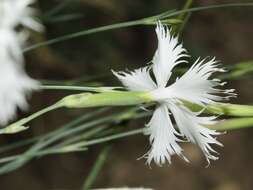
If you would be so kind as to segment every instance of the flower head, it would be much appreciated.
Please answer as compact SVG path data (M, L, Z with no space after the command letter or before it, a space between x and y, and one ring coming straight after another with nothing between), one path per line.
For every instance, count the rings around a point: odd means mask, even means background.
M198 58L188 71L186 72L172 84L168 85L172 72L172 69L179 64L188 62L185 58L189 56L187 52L179 42L177 37L172 36L169 29L158 22L156 28L156 32L158 40L158 47L153 58L152 65L129 72L113 72L115 76L119 79L128 90L133 91L147 91L155 102L157 102L153 115L150 121L146 126L146 134L150 136L151 148L147 154L147 162L150 164L153 160L158 166L167 162L171 163L171 156L176 154L188 161L183 154L183 150L178 143L186 140L198 145L203 152L208 162L219 158L212 153L216 153L210 144L223 145L213 136L221 134L219 132L203 127L203 125L210 125L216 122L216 116L200 116L202 112L193 112L184 106L183 102L186 101L198 104L204 107L209 104L213 104L230 98L236 96L233 89L227 90L223 90L218 87L225 85L219 79L210 79L211 75L216 72L224 72L214 58L210 60ZM172 125L171 117L173 117L177 125L178 130ZM152 77L151 72L154 74L154 80Z
M32 8L27 6L34 1L30 0L1 0L0 5L0 64L1 68L0 73L0 107L1 105L0 114L0 125L5 125L11 119L15 116L17 108L23 109L27 108L26 96L30 93L31 90L37 89L38 82L32 79L28 76L26 74L23 67L24 65L24 57L22 53L22 49L27 38L27 34L25 32L16 30L16 26L22 25L30 28L36 30L41 30L42 28L40 24L34 20L32 16L34 11Z

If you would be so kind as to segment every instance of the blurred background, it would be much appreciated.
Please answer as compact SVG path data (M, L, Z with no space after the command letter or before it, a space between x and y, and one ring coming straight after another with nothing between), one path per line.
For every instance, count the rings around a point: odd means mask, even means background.
M138 160L148 149L148 137L141 135L133 136L114 141L107 158L93 186L97 188L108 187L147 187L162 190L251 190L253 186L253 166L252 139L253 129L246 129L238 131L232 131L219 137L225 148L215 147L220 154L220 159L211 163L208 168L204 157L197 147L191 144L182 145L186 154L191 161L190 165L177 157L173 157L173 164L162 167L152 166L151 168L146 165L144 159ZM84 85L100 85L108 86L119 85L118 81L111 75L110 70L120 70L138 68L144 65L152 59L157 44L154 31L154 26L147 26L143 25L103 32L81 37L33 50L26 53L27 63L27 71L32 77L45 81L85 79L85 83L78 83ZM251 61L253 57L252 51L253 47L253 41L252 8L240 7L238 8L214 9L193 13L182 32L181 38L185 47L189 50L193 60L199 57L214 56L226 66L234 65L244 61ZM46 28L45 33L41 34L34 33L30 43L37 43L64 35L99 26L105 25L147 17L172 9L180 9L184 4L184 0L129 1L107 0L71 0L58 12L53 12L54 8L64 0L39 0L37 5L40 9L43 22ZM0 177L0 190L56 190L79 189L82 185L91 168L93 163L101 149L101 145L94 145L86 152L47 156L38 159L34 159L20 169ZM1 136L0 141L2 145L14 142L44 133L60 126L68 121L77 114L89 112L91 110L69 110L63 109L48 114L33 121L29 125L34 126L30 130L14 136ZM29 113L20 113L20 118L25 116L53 103L67 93L63 91L45 91L34 93L30 102L31 108ZM252 104L252 77L244 77L229 81L229 86L236 89L239 95L237 99L231 100L235 103ZM247 2L251 1L205 0L194 0L193 6L205 6L224 3ZM129 129L143 127L147 119L142 119L120 123Z

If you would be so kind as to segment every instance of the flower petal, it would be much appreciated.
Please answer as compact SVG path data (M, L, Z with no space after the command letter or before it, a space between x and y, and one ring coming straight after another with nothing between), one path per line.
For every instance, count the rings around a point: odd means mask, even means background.
M171 74L171 70L178 64L188 61L184 60L180 60L180 58L188 56L186 53L186 51L183 47L178 41L178 37L174 37L170 34L170 30L165 26L162 25L160 21L157 23L156 32L158 40L158 47L155 54L153 58L153 70L156 80L157 83L159 87L165 87L169 79Z
M214 135L218 135L222 133L220 133L215 131L201 126L206 125L210 125L215 123L215 121L216 117L201 117L197 116L201 113L196 113L192 112L188 109L182 105L179 106L169 102L168 106L174 117L180 132L191 142L198 145L200 147L204 154L209 164L209 159L213 160L217 160L219 158L211 154L214 153L218 153L214 150L213 150L210 144L215 144L221 146L223 145L212 136Z
M31 91L38 88L38 82L30 78L25 72L23 67L24 65L24 58L22 52L22 47L24 43L26 38L23 32L17 33L14 29L6 27L2 28L0 26L0 64L1 68L0 73L0 108L1 106L0 115L0 125L6 125L8 121L10 121L16 114L16 110L19 108L23 110L28 107L26 99L27 95L29 95Z
M26 97L31 91L37 89L37 87L38 83L34 80L27 76L18 63L10 57L4 56L0 53L1 61L1 67L0 74L1 78L0 83L0 105L1 109L0 110L0 125L6 125L9 120L13 119L13 118L16 114L17 107L23 110L27 108L27 104Z
M163 98L173 98L182 99L194 103L204 106L206 104L212 104L223 100L227 100L231 97L235 97L234 89L223 90L215 87L222 86L226 83L221 83L219 79L208 79L212 74L216 72L224 72L224 70L219 68L217 62L214 57L213 59L205 63L205 59L201 60L198 59L188 71L180 78L174 83L170 86L166 88L163 92L164 93Z
M183 156L181 147L178 145L177 141L182 141L176 137L178 133L174 128L170 119L167 106L163 104L156 108L156 109L150 121L147 125L147 132L146 134L150 135L150 138L151 148L147 154L147 163L150 164L154 159L154 162L158 165L164 164L167 160L170 164L171 162L171 157L174 153L175 154L179 155L187 161L187 159Z
M156 85L152 79L150 75L150 71L149 67L142 67L144 68L137 69L131 72L118 72L112 71L115 76L121 81L124 86L128 88L128 90L135 91L148 91L152 90L156 88Z
M2 12L2 18L0 24L0 28L1 26L5 27L14 28L20 24L33 30L38 31L43 31L43 25L42 25L33 18L37 11L33 8L28 6L30 6L33 2L34 4L34 0L1 0L0 4L0 8Z

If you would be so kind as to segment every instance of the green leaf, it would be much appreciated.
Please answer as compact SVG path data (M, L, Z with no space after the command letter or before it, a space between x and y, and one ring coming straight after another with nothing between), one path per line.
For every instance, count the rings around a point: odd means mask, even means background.
M21 132L28 129L29 127L24 126L20 125L11 125L11 126L1 129L0 130L0 134L12 134Z

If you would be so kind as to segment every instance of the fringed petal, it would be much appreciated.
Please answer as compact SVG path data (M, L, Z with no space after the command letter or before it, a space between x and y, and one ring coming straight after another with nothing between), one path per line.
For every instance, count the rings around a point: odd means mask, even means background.
M156 84L153 81L150 75L150 71L149 67L145 67L143 68L137 69L131 72L118 72L112 71L114 75L118 78L127 89L131 91L148 91L152 90L156 88Z
M156 29L156 31L158 42L158 47L155 54L153 58L153 70L156 80L158 86L161 87L165 87L169 79L171 74L171 70L177 65L184 62L188 62L185 60L180 59L189 55L185 53L187 51L183 48L182 44L178 42L178 37L175 37L171 35L170 31L167 27L162 25L160 21L158 21Z
M29 95L31 91L37 89L38 83L38 82L32 79L26 75L21 66L22 66L22 62L20 63L18 62L8 55L3 55L3 53L0 53L0 66L1 64L0 74L1 78L0 83L0 108L1 106L0 113L0 125L6 125L10 120L14 118L16 114L17 108L19 108L23 110L27 109L28 105L26 99L27 95Z
M171 157L173 154L177 154L183 158L187 161L187 159L183 156L181 147L178 145L178 141L182 141L177 137L178 133L174 128L170 119L167 106L163 104L156 108L150 121L147 125L147 135L150 135L150 138L151 148L147 154L147 163L150 164L154 160L155 163L160 166L166 162L171 163Z
M22 53L22 49L28 36L23 30L16 30L16 26L17 27L21 25L29 27L35 30L39 30L39 23L36 22L33 17L34 11L31 7L27 7L34 1L32 0L2 0L0 3L0 67L1 65L0 74L0 108L1 106L0 115L0 125L6 125L16 114L18 108L22 110L26 109L28 106L26 98L30 94L32 90L38 89L38 82L32 79L25 73L24 68L24 57Z
M215 144L221 146L222 146L222 144L216 140L215 135L220 135L221 133L214 130L209 129L205 127L202 126L205 125L212 125L216 123L215 119L217 118L213 116L211 117L200 117L199 114L201 113L196 113L192 112L188 109L182 105L177 105L170 103L169 102L168 106L174 117L179 130L187 139L188 140L193 143L198 145L203 152L209 164L210 160L217 160L218 158L217 156L213 155L213 153L217 153L211 146L211 144Z
M161 92L160 94L164 99L168 98L172 98L181 99L194 103L204 106L207 104L213 104L217 102L227 100L231 97L236 97L236 94L234 93L234 89L225 90L217 88L217 87L225 85L220 80L216 79L209 79L212 74L216 72L225 72L225 70L220 68L215 58L205 63L205 59L202 60L198 59L188 71L180 78L174 83L170 86L163 90L163 95Z
M1 0L0 4L0 8L2 12L2 14L0 14L3 19L0 18L1 19L0 26L1 27L5 27L14 28L18 25L22 25L33 30L38 31L38 32L43 31L44 27L34 18L37 12L34 8L33 8L29 6L35 2L34 0Z

